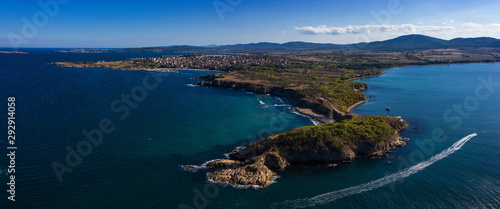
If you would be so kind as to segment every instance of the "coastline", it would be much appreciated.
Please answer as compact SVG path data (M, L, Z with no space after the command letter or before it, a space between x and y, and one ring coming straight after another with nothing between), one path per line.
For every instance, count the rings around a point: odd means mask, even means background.
M357 78L350 79L351 81L355 81L358 80L361 82L362 79L377 77L381 76L385 74L384 70L389 70L397 68L416 67L432 66L439 65L451 65L470 64L481 64L481 63L485 64L492 63L497 63L495 62L488 62L480 61L478 62L471 62L461 63L441 64L436 64L416 65L409 65L399 66L387 68L379 69L383 73L379 75L368 76L365 76ZM369 101L366 99L363 101L357 102L357 103L348 108L347 112L345 113L350 113L352 109Z
M304 103L295 96L297 92L290 90L286 95L287 89L259 85L255 85L226 79L222 75L220 79L215 79L219 76L207 76L197 85L218 87L248 91L259 94L269 94L289 100L295 113L309 118L315 126L306 126L261 139L245 147L233 150L228 156L231 161L243 163L239 165L221 166L216 171L210 171L206 174L208 182L240 188L264 188L276 182L277 172L282 171L289 165L315 163L333 163L350 162L355 159L367 157L378 158L383 157L389 151L405 145L409 139L399 135L399 132L410 125L399 117L388 117L384 120L393 120L393 122L385 122L387 127L393 131L389 138L382 137L383 145L379 143L373 144L358 137L354 137L357 141L351 141L351 145L339 145L343 148L334 148L327 146L322 148L318 148L316 144L309 142L297 145L301 151L305 145L305 150L298 153L288 146L275 144L286 139L287 135L298 130L307 130L311 127L318 127L321 131L337 125L334 131L343 126L342 124L354 122L370 121L374 118L382 118L387 116L375 116L361 115L350 113L352 109L368 101L366 95L360 91L367 89L367 85L362 88L355 89L363 94L364 100L357 102L349 107L346 112L340 111L326 99L319 97L322 103L332 107L330 115L318 113L314 111L319 106L309 104L304 107ZM381 76L383 72L378 75L359 77L352 80ZM332 120L331 116L334 111L337 115ZM364 122L360 127L367 128ZM297 143L295 139L289 143ZM315 141L315 137L309 139ZM355 142L353 147L349 148ZM271 148L262 148L271 146Z
M187 68L164 68L166 69L179 70L194 71L209 71L219 73L220 71L211 70L207 69L203 69Z
M345 94L354 95L357 102L347 108L347 104L339 107L337 98L343 97L329 97L312 93L306 94L297 89L271 83L253 80L248 76L236 77L232 74L219 74L219 70L214 73L203 77L198 86L209 86L243 90L260 94L270 94L287 100L297 114L308 117L317 125L314 120L324 125L315 126L320 132L334 134L325 145L318 136L314 135L298 143L290 141L292 147L272 141L275 137L280 137L282 141L287 140L294 135L296 130L285 132L264 139L228 154L232 164L220 163L216 171L207 173L208 180L220 184L246 188L255 186L266 187L275 182L278 171L282 171L287 165L301 163L334 163L350 161L363 157L382 157L388 151L405 144L403 138L399 136L398 131L407 127L407 122L401 119L351 114L351 109L366 102L366 96L361 91L369 87L365 84L348 81L344 88L349 89ZM181 70L210 71L205 69L175 68L163 68L143 69L139 67L129 68L123 68L123 65L109 66L97 66L82 62L83 63L52 63L50 64L66 67L99 67L109 69L163 72L170 70L174 71ZM364 132L371 129L384 130L383 135L365 139L357 132L370 135L371 131ZM190 166L194 169L183 166L187 171L193 171L207 167L207 163L200 166ZM355 80L379 76L384 72L380 72L375 75L367 76L361 76L348 80ZM344 130L349 131L351 126L357 127L356 132L335 132L335 130ZM270 150L256 146L260 143L269 143L263 146L275 146ZM311 126L304 126L297 130L303 130L310 134ZM339 139L354 142L348 145L340 144ZM258 155L247 156L249 150L254 149ZM221 160L212 160L207 162L219 163ZM300 151L294 151L293 147L298 147ZM364 123L371 120L376 126L372 123ZM349 136L353 139L344 139ZM376 144L374 140L380 140Z
M205 86L219 87L242 90L259 94L271 94L274 96L287 99L295 112L309 118L313 121L317 122L321 124L329 123L341 120L356 107L367 102L366 95L362 91L367 88L370 88L368 86L355 90L361 92L366 99L357 102L346 109L341 110L327 100L320 97L318 98L322 101L309 100L311 99L298 98L295 90L277 86L248 83L244 80L225 79L225 76L216 76L211 79L206 77L196 85ZM109 69L156 72L163 73L176 73L181 70L192 71L210 71L215 73L209 75L216 75L222 72L207 69L189 68L157 68L153 69L135 68L130 68L115 66L87 66L89 65L84 63L64 62L53 62L48 64L65 67L86 68L92 68L99 67ZM388 68L379 69L382 73L374 75L363 76L347 79L350 81L357 81L361 82L362 79L374 77L378 77L384 74L383 70L385 70L402 67L437 65L449 65L447 64L430 64L428 63L423 65L408 65L396 66ZM456 63L459 64L479 63L477 62L468 62L466 63ZM325 109L331 109L328 111Z
M0 51L0 54L30 54L28 52L16 51Z
M220 71L216 71L207 69L186 68L158 68L154 69L142 68L119 67L101 66L90 66L83 64L76 64L69 62L50 62L52 63L47 63L47 65L52 65L60 67L75 68L101 68L113 70L117 70L138 71L146 71L164 73L173 73L171 72L164 72L167 71L177 71L181 70L192 71L207 71L218 72Z
M309 108L305 108L295 107L292 106L293 110L298 114L300 115L308 118L311 119L314 125L318 125L323 124L335 122L334 120L331 120L326 117L326 116L315 113Z
M366 102L367 102L366 98L364 101L362 101L355 103L355 104L348 108L347 112L350 113L352 109L360 105L365 103Z
M207 69L203 69L187 68L157 68L155 69L146 69L136 70L139 71L146 71L162 73L172 73L172 71L204 71L219 72L217 71Z
M329 101L330 98L323 98L322 95L309 94L297 89L278 85L262 80L253 80L252 77L240 77L236 74L222 73L220 74L211 74L201 77L202 81L197 82L199 86L208 86L222 88L241 90L251 92L258 94L271 94L278 97L286 99L293 108L297 108L298 112L323 123L328 123L345 119L346 113ZM366 87L366 84L356 86L354 85L349 86L349 91L344 94L353 94L357 92L359 98L365 100L366 96L360 91ZM346 110L348 107L344 107Z
M386 73L382 70L391 69L393 68L387 68L385 69L376 69L381 71L381 73L377 75L363 76L355 78L349 79L351 81L359 80L367 78L378 77L383 75L384 74Z
M238 188L263 188L275 183L279 173L284 171L286 167L297 165L312 164L344 163L351 162L356 159L369 158L381 158L393 149L404 146L409 139L399 135L400 131L408 127L408 123L399 117L389 116L360 116L356 119L346 120L341 122L331 123L320 126L305 126L263 138L244 147L234 149L228 153L229 159L217 160L210 160L210 167L206 162L200 166L186 165L181 167L196 169L203 166L211 168L206 174L208 182L224 185L228 185ZM364 139L363 136L373 130L380 130L382 135L372 139ZM333 134L334 141L322 141L327 139L320 139L318 144L316 136L323 133ZM335 132L340 129L347 131ZM355 127L356 133L351 131ZM346 140L350 143L345 144Z

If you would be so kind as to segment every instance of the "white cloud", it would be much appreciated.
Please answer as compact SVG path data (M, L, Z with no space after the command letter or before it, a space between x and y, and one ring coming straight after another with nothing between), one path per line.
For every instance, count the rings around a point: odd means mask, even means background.
M444 25L449 25L455 23L455 20L447 18L443 18L442 23Z
M491 24L487 24L486 27L493 27L500 28L500 23L489 23Z
M461 27L459 29L460 32L464 32L479 33L484 34L484 36L488 36L486 35L500 33L500 23L481 24L470 22L465 22L460 24Z
M463 22L465 23L461 23L460 26L464 27L473 28L483 28L483 25L481 24L470 22Z
M420 22L413 24L389 25L374 25L370 24L364 25L351 25L343 27L333 27L324 25L314 26L294 27L298 32L293 35L298 39L306 41L315 42L335 43L344 44L365 42L380 41L390 39L398 36L410 34L421 34L443 39L451 39L459 37L465 38L474 37L487 37L500 38L500 22L486 23L469 22L447 19L441 19L438 21ZM303 34L309 34L306 36Z
M363 34L379 33L392 32L415 33L421 33L431 31L436 31L451 30L456 29L452 26L445 26L423 25L404 24L400 25L358 25L342 27L328 27L325 25L321 25L314 27L310 26L300 27L296 27L294 28L304 34L314 35L321 34L339 35L342 34L358 34L365 33Z

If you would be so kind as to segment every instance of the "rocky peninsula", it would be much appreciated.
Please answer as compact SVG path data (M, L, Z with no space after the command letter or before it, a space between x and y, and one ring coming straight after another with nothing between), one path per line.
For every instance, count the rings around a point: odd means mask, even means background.
M258 73L241 72L241 71L209 75L201 77L202 81L197 84L201 86L208 86L235 89L253 92L259 94L271 94L278 97L284 98L294 107L296 111L311 118L322 123L330 123L343 118L350 107L366 100L366 96L360 92L368 87L365 83L339 79L339 74L321 74L316 71L308 70L308 73L304 73L302 69L285 73L273 71L261 71ZM381 72L374 72L367 75L372 76L379 75ZM351 75L353 79L361 75ZM269 79L269 77L274 78L278 79Z
M0 54L29 54L27 52L17 51L0 51Z
M211 161L204 166L214 170L207 173L208 179L214 182L236 185L267 187L273 183L278 172L282 171L289 166L304 164L320 164L349 162L357 158L372 157L383 157L389 151L397 147L403 146L408 139L400 137L398 132L410 125L399 117L371 116L358 115L349 113L344 120L334 123L296 128L286 132L266 137L245 147L234 150L229 154L229 159Z
M301 64L293 68L276 68L272 69L247 67L240 70L203 76L198 85L242 90L262 94L270 94L287 100L294 107L296 111L322 123L322 125L311 126L298 128L282 133L266 137L245 147L234 150L228 155L229 159L211 161L207 178L213 182L233 185L266 187L274 182L278 172L283 171L286 167L303 164L325 164L350 162L356 158L373 157L383 157L388 151L404 145L408 139L400 136L399 131L410 125L400 117L368 116L349 113L352 108L366 101L366 97L361 91L369 87L365 83L353 81L355 79L381 75L381 71L365 69L355 70L346 70L328 66L306 65Z

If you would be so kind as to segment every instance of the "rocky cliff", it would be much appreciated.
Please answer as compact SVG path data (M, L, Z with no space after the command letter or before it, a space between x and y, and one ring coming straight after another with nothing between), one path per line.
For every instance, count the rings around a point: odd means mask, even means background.
M218 87L242 90L252 92L259 94L270 94L287 99L292 106L310 109L316 114L310 114L303 112L300 113L310 116L323 123L333 122L336 120L341 120L344 115L345 114L327 100L321 97L309 95L307 95L295 89L290 88L286 88L268 83L251 80L243 80L243 81L232 78L224 74L213 74L200 77L204 80L197 84L201 86L207 86ZM325 117L318 117L319 114Z
M272 183L277 172L281 171L290 165L296 164L349 162L356 158L367 157L382 157L389 151L397 147L403 146L408 139L400 137L398 132L408 126L407 122L400 118L380 116L379 117L351 115L351 119L345 119L339 122L315 126L301 127L280 134L269 136L240 149L234 151L229 154L230 160L211 161L211 168L220 169L207 174L209 179L216 182L240 185L255 185L265 187Z

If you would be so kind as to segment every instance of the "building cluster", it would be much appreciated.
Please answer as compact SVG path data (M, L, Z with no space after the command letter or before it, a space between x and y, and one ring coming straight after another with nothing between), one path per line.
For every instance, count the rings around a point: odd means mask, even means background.
M58 50L54 50L55 52L66 53L96 53L111 52L111 50L109 49L62 49Z
M237 66L258 65L271 64L286 65L290 64L288 60L284 58L276 56L269 56L247 55L183 55L181 56L165 56L154 58L148 58L152 61L157 65L162 67L175 68L182 68L205 69L211 68L214 69L218 69L218 67L227 66Z

